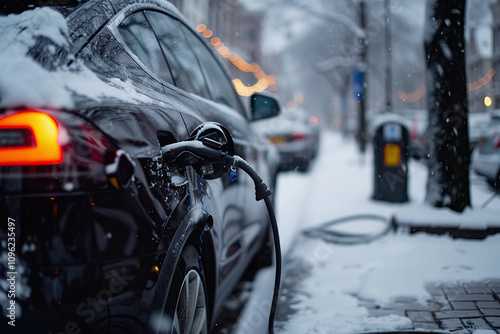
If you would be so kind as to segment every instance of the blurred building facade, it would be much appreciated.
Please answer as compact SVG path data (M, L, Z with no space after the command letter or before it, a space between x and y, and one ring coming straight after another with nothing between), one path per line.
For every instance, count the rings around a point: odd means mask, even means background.
M492 107L496 108L500 108L500 2L496 1L495 3L491 5L492 10L493 14L493 45L492 66L496 73L493 78L493 99L492 97L493 102Z
M475 27L471 27L469 39L466 49L466 58L467 66L466 71L468 84L468 101L470 113L485 113L490 106L485 105L485 98L491 98L493 91L493 83L487 79L491 80L493 61L493 32L490 25L482 25Z
M260 64L262 60L261 43L262 12L254 11L247 9L239 0L170 0L181 12L187 19L194 28L200 24L205 24L207 28L213 31L213 36L221 39L222 43L230 49L232 53L236 53L242 58L249 63L255 62ZM251 72L243 72L231 64L229 61L225 60L226 65L233 77L241 80L245 85L252 85L257 81Z

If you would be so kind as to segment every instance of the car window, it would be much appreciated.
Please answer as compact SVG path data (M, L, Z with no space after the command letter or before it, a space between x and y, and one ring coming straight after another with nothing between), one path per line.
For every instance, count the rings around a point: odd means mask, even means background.
M212 98L215 102L222 103L242 113L241 106L239 99L233 86L226 74L224 72L220 65L203 42L188 29L186 27L182 26L185 35L198 58L201 66L205 73L209 89L212 95Z
M118 27L118 29L125 43L130 49L132 52L143 64L147 68L155 75L159 78L173 84L172 76L168 65L152 29L145 17L143 12L136 12L123 20Z
M146 11L145 14L157 37L170 67L175 85L184 90L206 98L210 97L208 91L203 73L202 72L198 60L195 55L190 46L185 39L180 27L180 23L176 20L162 13L154 11Z

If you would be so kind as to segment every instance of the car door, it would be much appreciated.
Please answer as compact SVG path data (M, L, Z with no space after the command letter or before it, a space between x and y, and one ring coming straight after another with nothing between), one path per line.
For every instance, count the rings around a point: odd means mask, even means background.
M188 41L198 57L200 65L204 73L212 96L212 100L218 103L224 107L229 107L232 114L236 115L236 117L226 117L224 112L219 111L217 116L220 122L226 122L225 125L232 129L233 136L238 154L253 166L264 179L269 182L269 167L266 160L267 148L255 135L251 129L249 121L250 117L242 107L238 96L231 82L214 55L200 39L200 38L187 29L185 29L185 34ZM244 247L250 247L255 239L259 236L267 221L267 213L262 202L256 202L253 182L245 173L240 173L241 182L245 184L245 202L244 213L245 219L242 227L241 236Z
M184 113L182 115L190 132L202 123L209 121L215 121L226 127L232 135L235 142L235 153L242 156L249 156L248 145L243 140L248 137L249 128L246 120L243 115L234 109L242 107L233 92L229 91L226 99L232 99L233 105L227 105L214 98L213 90L201 65L205 55L201 55L192 46L189 39L192 32L178 20L160 11L146 10L144 13L157 37L170 68L175 85L182 90L172 91L184 96L192 101L196 107L196 111ZM212 212L208 213L218 217L213 233L221 237L222 242L217 250L220 267L219 279L221 283L230 274L235 275L234 267L244 265L243 260L246 253L245 231L247 191L251 186L250 180L241 174L239 179L233 182L228 179L230 175L226 174L219 179L213 180L206 180L205 202L211 201L217 213ZM228 81L226 76L224 80Z

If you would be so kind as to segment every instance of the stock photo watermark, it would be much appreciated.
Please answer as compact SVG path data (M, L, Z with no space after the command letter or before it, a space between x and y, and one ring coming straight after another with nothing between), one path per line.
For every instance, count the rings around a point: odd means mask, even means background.
M8 284L7 295L8 300L9 300L7 308L7 316L9 325L15 327L16 317L16 302L15 298L16 290L16 280L17 276L16 265L16 247L15 243L16 231L16 221L12 218L8 218L7 227L7 247L8 251L7 262L7 268L6 279Z

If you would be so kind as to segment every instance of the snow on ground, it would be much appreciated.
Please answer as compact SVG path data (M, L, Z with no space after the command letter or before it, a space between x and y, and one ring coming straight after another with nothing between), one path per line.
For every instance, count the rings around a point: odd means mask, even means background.
M282 174L278 180L277 199L277 212L284 257L284 266L289 270L283 278L284 286L291 287L293 291L282 290L276 326L276 333L348 333L381 330L393 330L406 327L410 322L408 318L393 315L382 317L370 317L365 308L359 305L359 298L373 300L382 305L397 297L411 297L422 303L429 297L423 286L428 282L452 282L499 278L498 255L500 251L500 235L491 236L484 240L459 240L444 236L417 234L394 233L372 243L354 246L336 245L303 236L300 231L329 221L354 214L374 214L390 217L399 210L427 215L435 215L435 210L422 210L424 200L427 169L424 165L411 161L409 168L409 203L397 204L378 202L370 199L373 186L372 156L369 151L364 159L359 156L354 142L345 142L336 134L325 131L318 159L307 174L293 173ZM274 273L272 269L260 272L254 283L254 292L240 318L236 333L264 333L267 325L267 312L272 294ZM481 205L493 194L480 178L471 175L471 193L473 208L468 214L481 215ZM341 226L342 230L347 230L368 233L381 229L380 223L361 221L357 223ZM500 197L488 204L489 215L500 212Z

